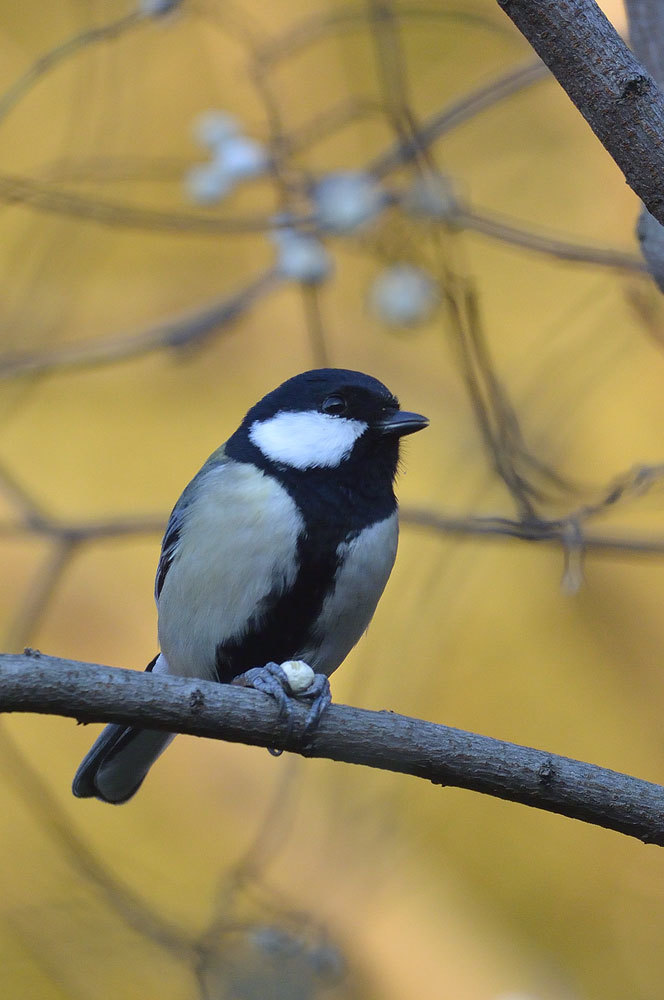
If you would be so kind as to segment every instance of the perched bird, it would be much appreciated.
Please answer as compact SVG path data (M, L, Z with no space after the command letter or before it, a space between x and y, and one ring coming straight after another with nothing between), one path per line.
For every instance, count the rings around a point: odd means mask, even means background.
M292 692L280 664L293 660L305 661L315 672L313 684L300 696L311 699L313 723L330 701L328 678L367 629L392 568L397 550L398 514L393 486L398 466L400 438L428 426L426 417L400 410L398 400L375 378L350 370L322 369L296 375L268 394L250 410L228 441L212 454L175 504L164 536L155 585L160 652L148 666L148 671L246 684L272 693L281 701ZM81 764L73 781L73 794L119 804L131 797L175 734L114 724L107 726Z

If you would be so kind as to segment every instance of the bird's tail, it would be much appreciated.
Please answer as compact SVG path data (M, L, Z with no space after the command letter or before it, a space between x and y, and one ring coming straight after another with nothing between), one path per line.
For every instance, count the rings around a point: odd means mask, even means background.
M103 801L115 804L123 803L133 796L142 783L152 765L173 739L175 734L156 730L139 729L118 724L110 724L105 728L81 763L74 778L72 788L74 795L78 797L95 797ZM147 671L167 672L167 665L163 657L158 656L147 667Z

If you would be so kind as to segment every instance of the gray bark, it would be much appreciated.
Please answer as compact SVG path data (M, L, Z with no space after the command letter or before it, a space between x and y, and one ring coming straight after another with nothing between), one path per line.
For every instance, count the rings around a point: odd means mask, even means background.
M658 221L664 223L664 96L649 72L636 58L593 0L497 0L499 4L549 68L624 174L627 182Z
M436 785L461 787L579 819L638 838L645 843L664 845L664 787L590 764L388 712L375 712L339 705L332 705L308 744L301 743L307 708L295 706L293 731L289 733L270 697L248 689L177 677L170 677L67 660L27 651L25 655L0 655L0 710L62 715L86 722L120 722L255 745L279 748L311 757L326 758L408 774L428 780Z

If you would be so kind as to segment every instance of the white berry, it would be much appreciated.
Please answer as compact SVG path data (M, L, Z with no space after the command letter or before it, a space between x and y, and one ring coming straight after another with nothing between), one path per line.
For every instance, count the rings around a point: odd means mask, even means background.
M312 685L315 675L313 670L306 662L297 660L292 660L284 662L280 665L287 677L291 689L294 695L305 691Z
M210 109L199 114L194 120L192 131L195 139L202 146L213 149L234 136L239 135L240 129L237 119L232 114L220 110Z
M310 284L320 283L330 275L332 268L332 263L329 253L321 241L311 235L299 233L292 229L283 229L275 232L272 238L277 247L277 266L281 274L289 279Z
M234 181L255 177L265 173L269 165L269 158L265 147L255 139L242 135L232 135L218 144L213 151L214 162L221 171Z
M214 162L193 165L185 176L185 187L189 196L194 202L204 205L212 204L222 199L233 188L233 180L219 168Z
M168 13L179 5L182 0L139 0L138 5L138 13L146 17L151 16L156 17Z
M366 224L377 216L385 203L385 196L379 185L369 174L357 171L348 171L329 174L322 178L316 186L313 193L317 219L321 227L339 233L351 231Z
M380 318L391 325L413 325L423 321L430 315L438 300L438 293L433 279L424 270L409 264L397 264L380 273L373 283L370 294L371 305Z

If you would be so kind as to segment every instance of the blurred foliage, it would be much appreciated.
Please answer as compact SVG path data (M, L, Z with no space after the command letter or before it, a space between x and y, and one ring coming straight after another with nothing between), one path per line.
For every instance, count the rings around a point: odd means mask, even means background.
M0 621L7 649L29 644L59 655L139 668L155 654L152 584L162 525L181 488L252 403L286 376L325 363L369 371L431 419L430 431L407 443L399 489L404 518L399 560L370 631L333 680L335 700L423 717L592 761L656 781L664 774L661 653L664 556L661 491L664 309L634 254L635 198L559 88L538 70L527 47L491 2L264 5L185 0L163 16L138 16L120 2L3 3L0 33L0 268L3 292L0 308ZM664 876L660 852L598 829L480 796L332 763L271 758L258 750L179 737L134 801L121 809L71 799L70 778L92 735L65 720L25 717L1 721L0 959L6 996L43 998L338 997L569 1000L659 1000L663 975ZM373 170L390 202L369 224L348 234L323 234L335 274L322 284L298 284L275 275L274 214L308 218L312 186L327 171ZM272 152L274 167L217 204L197 207L188 199L183 179L207 155L191 134L199 113L225 109ZM435 305L418 326L389 326L372 307L371 287L387 267L422 268L437 285ZM453 195L444 210L411 211L417 179ZM536 544L481 529L487 516L550 537Z

